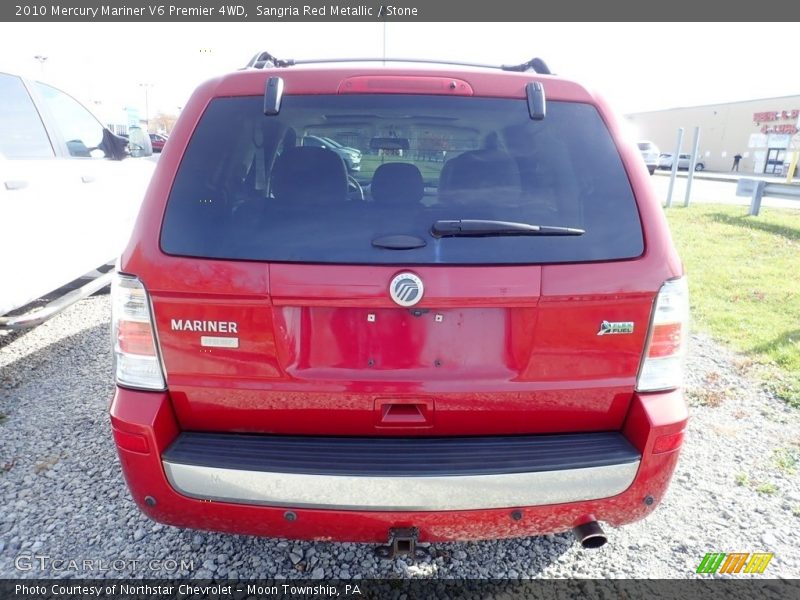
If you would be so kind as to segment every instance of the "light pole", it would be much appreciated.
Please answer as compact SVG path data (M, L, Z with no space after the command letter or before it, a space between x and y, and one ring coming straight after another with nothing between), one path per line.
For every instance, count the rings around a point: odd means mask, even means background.
M155 85L151 83L140 83L139 86L144 88L145 96L145 113L146 129L149 134L149 88L151 88Z
M44 69L45 63L48 59L48 57L43 55L36 55L32 58L39 62L42 75L44 74Z

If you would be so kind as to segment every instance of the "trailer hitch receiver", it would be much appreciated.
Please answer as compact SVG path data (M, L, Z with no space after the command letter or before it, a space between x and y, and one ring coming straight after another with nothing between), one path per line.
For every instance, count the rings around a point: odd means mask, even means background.
M403 555L409 555L415 558L425 558L428 554L421 548L417 547L419 531L415 526L408 528L391 528L389 531L389 540L387 545L377 547L375 551L377 556L388 559L393 559L398 556Z

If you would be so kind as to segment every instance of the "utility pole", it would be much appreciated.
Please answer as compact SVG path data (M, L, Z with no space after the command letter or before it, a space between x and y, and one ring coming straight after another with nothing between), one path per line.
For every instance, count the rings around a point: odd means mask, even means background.
M151 83L140 83L139 86L144 88L145 96L145 115L146 129L149 134L149 89L155 86Z
M672 166L666 202L666 207L669 208L672 206L672 195L675 181L677 174L679 157L683 139L684 129L682 128L678 128L677 142L674 154L672 160Z
M685 194L684 207L688 207L690 203L690 198L693 179L698 157L699 147L700 127L698 126L694 128L693 148L692 155L687 176L687 184Z
M32 58L39 62L41 74L44 75L44 69L45 63L48 59L48 57L43 55L36 55Z

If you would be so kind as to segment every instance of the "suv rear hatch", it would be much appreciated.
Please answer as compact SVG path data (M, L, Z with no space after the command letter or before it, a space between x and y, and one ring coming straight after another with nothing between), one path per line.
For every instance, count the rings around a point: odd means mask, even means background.
M379 94L285 95L278 115L264 116L264 97L221 97L210 101L189 142L171 189L159 241L169 272L142 278L151 296L168 387L181 429L194 431L332 435L489 435L620 430L632 397L655 294L664 279L660 273L644 277L644 235L632 189L616 147L598 111L589 103L549 101L545 120L531 121L525 99ZM340 156L328 149L297 146L308 135L326 136L362 152L361 171L349 176ZM392 299L390 285L402 273L415 276L399 296L416 303L403 307ZM517 224L549 226L538 231Z

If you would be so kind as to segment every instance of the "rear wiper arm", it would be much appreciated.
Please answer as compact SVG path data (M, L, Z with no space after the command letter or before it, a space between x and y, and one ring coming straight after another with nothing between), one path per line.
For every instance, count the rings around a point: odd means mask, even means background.
M463 219L459 220L438 220L432 225L431 233L435 238L449 237L513 236L520 235L535 236L539 235L548 236L577 236L585 234L585 230L567 227L539 225L518 222L478 219Z

